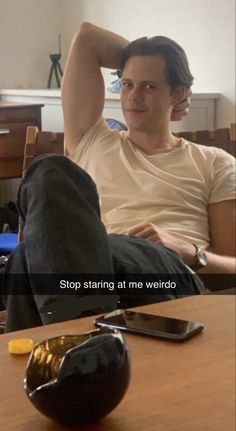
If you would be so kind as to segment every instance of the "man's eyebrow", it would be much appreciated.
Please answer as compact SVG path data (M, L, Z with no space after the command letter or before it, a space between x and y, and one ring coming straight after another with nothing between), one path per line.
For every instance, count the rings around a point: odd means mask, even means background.
M143 81L139 81L139 83L144 84L152 84L159 85L158 82L151 80L141 80ZM121 81L125 81L132 82L134 81L132 79L123 77L122 79L121 77Z

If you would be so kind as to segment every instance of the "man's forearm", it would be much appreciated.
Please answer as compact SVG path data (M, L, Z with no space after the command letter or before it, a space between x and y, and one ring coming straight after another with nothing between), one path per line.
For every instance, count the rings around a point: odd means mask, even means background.
M208 262L206 266L198 271L196 271L200 274L235 274L236 270L236 258L231 256L223 256L215 254L211 252L207 251L206 253Z
M87 47L89 47L97 57L100 67L103 67L115 69L119 69L120 65L121 54L123 50L129 43L129 41L117 34L104 29L87 22L84 22L80 27L79 31L76 35L73 43L76 45L81 39L85 40Z
M206 255L207 259L207 265L196 272L200 274L235 274L236 270L236 260L235 256L223 255L216 254L213 250L207 249L209 250L205 250ZM175 247L174 249L179 253L185 263L191 268L196 264L196 248L192 244L181 241L179 249Z
M67 150L70 155L74 152L85 133L91 128L102 115L104 106L104 82L100 67L119 68L122 51L129 42L120 36L89 23L86 22L81 25L79 30L73 38L65 67L61 90L64 121L65 138Z

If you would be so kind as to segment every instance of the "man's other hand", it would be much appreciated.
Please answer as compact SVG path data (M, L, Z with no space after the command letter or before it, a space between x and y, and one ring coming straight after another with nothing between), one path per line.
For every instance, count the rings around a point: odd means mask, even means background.
M190 266L193 263L196 250L194 246L183 239L176 236L165 231L167 230L158 227L152 223L146 223L144 222L129 229L128 234L130 236L136 236L148 240L166 247L178 253L186 264Z
M171 116L171 121L181 121L183 117L187 115L188 114L191 103L190 101L190 97L192 93L190 89L189 89L185 91L185 96L183 100L175 105L174 105Z

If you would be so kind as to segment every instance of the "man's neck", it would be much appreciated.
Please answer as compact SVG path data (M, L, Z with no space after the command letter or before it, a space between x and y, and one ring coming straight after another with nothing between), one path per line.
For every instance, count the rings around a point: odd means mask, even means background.
M168 152L176 149L179 143L179 139L175 137L169 129L159 130L153 133L148 132L144 131L131 130L129 129L127 133L128 138L132 141L132 143L146 154L148 155L155 154L161 152Z

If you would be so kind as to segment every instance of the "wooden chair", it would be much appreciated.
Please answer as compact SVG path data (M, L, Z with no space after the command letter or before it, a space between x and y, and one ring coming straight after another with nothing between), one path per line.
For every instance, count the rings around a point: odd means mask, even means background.
M23 170L23 177L32 160L39 155L49 153L53 153L64 154L64 133L56 133L45 131L39 131L36 126L28 126L26 136L26 141L24 153ZM212 130L186 131L175 133L175 135L196 143L209 146L214 146L222 149L235 156L236 140L236 123L232 123L230 128L223 128Z
M182 137L187 140L199 144L209 146L214 146L220 148L224 150L235 157L236 155L236 124L232 123L229 128L222 128L216 129L212 131L206 130L202 130L193 132L187 131L189 132L184 132L174 133L178 137Z

